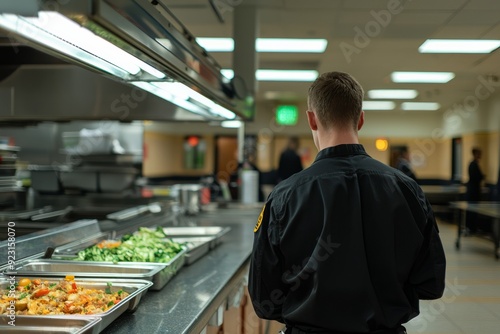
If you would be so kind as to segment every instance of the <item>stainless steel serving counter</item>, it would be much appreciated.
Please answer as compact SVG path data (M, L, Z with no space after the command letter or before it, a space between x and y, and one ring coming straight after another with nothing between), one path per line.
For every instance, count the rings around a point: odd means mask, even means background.
M195 263L184 268L160 291L151 291L147 293L136 312L132 314L125 314L121 316L102 332L103 334L156 333L189 334L200 334L221 305L225 305L228 297L234 289L241 285L246 278L250 255L253 243L253 229L260 211L261 207L257 205L252 207L234 206L226 209L222 209L192 217L184 217L178 222L178 226L231 226L231 231L223 237L223 243Z

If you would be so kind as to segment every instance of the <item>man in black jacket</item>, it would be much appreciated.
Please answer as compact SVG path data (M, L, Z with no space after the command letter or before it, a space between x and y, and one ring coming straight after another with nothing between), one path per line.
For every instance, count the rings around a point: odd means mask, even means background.
M301 158L297 151L299 147L299 138L295 137L290 137L287 146L285 150L281 153L279 161L278 173L279 181L284 180L296 173L302 171L303 169Z
M396 168L401 171L406 175L418 182L417 179L416 175L411 166L409 156L410 158L409 152L407 147L403 147L400 152L400 156L398 159Z
M484 175L480 167L479 162L481 158L482 152L479 148L474 147L472 150L473 159L470 163L468 167L468 173L469 179L466 186L467 190L466 193L466 197L467 201L472 202L477 202L481 200L481 183L484 179ZM473 233L476 232L478 225L478 217L477 213L467 212L466 217L466 224L469 231Z
M294 175L277 185L268 198L254 229L255 235L249 279L249 290L256 313L261 318L276 320L286 324L286 333L351 334L371 333L375 334L406 333L402 325L419 314L419 299L437 299L443 295L445 274L445 256L431 207L417 183L399 171L372 159L358 142L358 132L364 124L364 114L362 110L363 90L356 80L346 73L332 72L321 75L309 88L307 117L314 141L319 151L314 163L307 169Z

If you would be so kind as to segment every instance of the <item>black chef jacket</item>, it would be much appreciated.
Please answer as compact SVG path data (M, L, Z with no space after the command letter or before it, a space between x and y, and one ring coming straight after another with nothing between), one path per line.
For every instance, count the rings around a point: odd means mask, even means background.
M322 149L310 167L277 185L270 195L254 228L255 236L249 278L249 290L256 313L262 318L276 320L306 332L328 332L369 333L376 330L395 328L419 314L419 299L435 299L441 297L444 291L445 257L432 210L422 191L414 181L401 172L373 159L367 155L362 145L350 144Z

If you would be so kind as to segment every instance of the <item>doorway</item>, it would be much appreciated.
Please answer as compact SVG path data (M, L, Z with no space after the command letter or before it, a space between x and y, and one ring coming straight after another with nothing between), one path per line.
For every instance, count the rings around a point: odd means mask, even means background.
M462 169L463 153L462 149L463 147L462 138L458 137L452 139L452 169L451 173L452 177L452 181L456 182L460 182L462 181L462 177L463 167Z
M219 179L229 182L231 177L237 173L238 165L238 143L237 136L225 135L219 135L215 137L215 163L214 170ZM243 150L243 157L244 161L248 161L255 165L255 163L257 144L257 137L254 135L246 135L244 139Z
M237 172L238 166L237 152L238 148L238 142L236 136L225 136L216 136L215 141L216 144L215 149L215 164L214 169L216 174L219 181L224 181L229 184L231 176Z

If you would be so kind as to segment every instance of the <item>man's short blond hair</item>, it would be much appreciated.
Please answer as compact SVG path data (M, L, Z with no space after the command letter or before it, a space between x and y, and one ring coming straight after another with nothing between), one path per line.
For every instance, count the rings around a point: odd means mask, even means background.
M362 105L364 94L362 87L351 75L343 72L329 72L323 74L316 79L309 88L308 97L308 108L315 111L320 122L325 128L338 127L353 127L357 130L358 123L362 109Z

